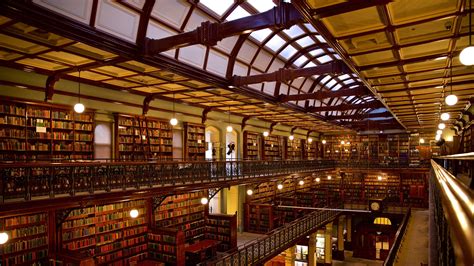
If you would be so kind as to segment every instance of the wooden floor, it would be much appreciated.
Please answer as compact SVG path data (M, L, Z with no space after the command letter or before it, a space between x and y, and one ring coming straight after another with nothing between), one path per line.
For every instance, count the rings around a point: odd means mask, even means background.
M429 243L429 210L412 210L412 215L409 222L406 235L403 241L399 254L398 259L394 265L396 266L398 265L402 266L409 265L419 265L428 263Z

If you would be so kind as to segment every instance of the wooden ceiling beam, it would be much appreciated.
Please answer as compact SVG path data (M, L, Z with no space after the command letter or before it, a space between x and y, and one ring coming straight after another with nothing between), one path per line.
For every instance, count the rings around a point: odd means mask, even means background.
M386 5L394 0L352 0L350 1L341 3L320 8L314 9L311 11L314 18L319 19L331 16L333 16L354 11L375 6Z
M315 112L334 111L344 111L358 109L373 108L377 108L384 107L384 106L381 102L377 101L370 101L372 102L357 104L343 104L332 106L311 107L307 108L307 112Z
M309 99L322 100L328 98L340 97L347 96L359 96L369 95L368 90L363 86L351 89L345 89L336 91L322 90L312 93L301 94L289 95L280 95L279 98L280 102L296 101L303 100L311 100Z
M327 119L330 120L352 119L359 120L369 118L377 118L392 117L392 114L389 112L381 112L383 113L365 114L359 114L347 115L331 116L327 116Z
M223 39L227 37L238 35L266 28L288 28L297 23L303 21L300 13L289 3L281 3L281 4L265 12L235 20L221 23L212 23L208 21L202 22L200 26L195 30L160 39L145 39L145 54L152 55L168 50L198 44L202 44L208 46L213 46Z
M297 69L281 68L275 72L255 75L251 76L233 76L233 85L237 87L244 85L266 82L276 81L279 82L284 82L295 79L301 77L309 77L315 75L339 74L348 73L348 70L344 63L340 61L337 61L313 67Z

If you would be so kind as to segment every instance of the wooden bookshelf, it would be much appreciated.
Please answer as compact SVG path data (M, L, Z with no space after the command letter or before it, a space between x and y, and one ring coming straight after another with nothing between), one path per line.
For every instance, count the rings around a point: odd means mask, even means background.
M115 114L115 122L116 128L115 132L116 136L115 140L116 148L116 158L123 160L136 160L155 159L164 161L168 160L172 160L172 128L168 121L160 120L142 116L135 116L120 114Z
M218 240L220 242L218 246L218 251L223 252L233 249L237 247L237 214L232 215L220 214L209 214L206 219L206 239Z
M18 265L39 265L39 263L47 261L48 253L48 236L47 213L35 213L37 214L24 215L0 219L0 231L5 231L9 236L9 241L1 247L2 253L0 253L1 265L9 266Z
M290 140L289 138L285 138L286 144L286 154L285 158L288 160L299 160L303 159L303 156L304 144L301 139L296 139Z
M420 174L415 174L403 173L400 174L401 184L401 194L400 192L401 203L406 206L419 207L427 207L427 197L428 193L427 184L427 175L420 176Z
M205 160L205 126L201 124L186 123L184 125L185 133L184 131L185 155L185 160L194 160L201 161Z
M266 160L277 160L282 159L282 149L280 139L280 137L275 135L270 135L268 136L263 138L264 142L263 151L263 159Z
M157 228L155 229L150 229L148 235L148 250L150 259L163 262L167 265L171 265L184 266L185 264L185 251L184 253L185 239L184 232L173 228Z
M260 154L261 148L261 137L259 133L247 131L244 131L243 137L244 139L243 151L244 153L244 159L251 160L257 160L261 158Z
M244 230L248 232L259 233L267 233L275 228L275 219L273 213L273 205L269 204L248 203L244 203L245 218L244 223Z
M305 159L309 160L313 160L318 158L318 150L316 145L317 145L316 141L314 139L310 144L307 140L303 140L303 142L305 153L306 154Z
M89 111L82 114L76 114L68 107L64 106L41 103L24 102L15 100L2 100L0 104L0 159L4 161L33 160L65 159L84 160L88 160L93 159L94 117L94 112Z
M129 260L144 260L147 256L147 225L145 219L146 214L145 201L143 200L132 201L103 205L98 205L72 210L64 220L58 233L60 236L60 245L62 249L71 251L94 258L99 265L128 265ZM129 212L133 209L137 209L140 215L136 218L131 218Z

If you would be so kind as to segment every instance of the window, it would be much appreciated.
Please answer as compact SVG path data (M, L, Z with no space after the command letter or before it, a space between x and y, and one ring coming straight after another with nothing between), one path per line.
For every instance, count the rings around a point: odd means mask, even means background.
M256 9L260 12L264 12L275 7L275 5L272 0L247 0L248 4L249 3ZM219 0L220 1L215 1L217 2L221 1Z
M280 49L285 43L285 42L280 36L276 35L274 37L269 40L266 44L266 46L270 48L271 50L276 51Z
M211 0L200 0L200 4L201 3L213 11L220 16L222 16L230 7L234 2L233 0L221 0L217 1Z
M112 147L111 142L112 144L111 124L109 123L101 122L96 125L94 132L94 159L104 160L109 159L111 159L112 149L111 150Z
M238 19L245 17L250 16L250 13L249 13L239 6L225 19L228 21L230 21ZM217 3L215 2L217 1L212 1L213 4ZM217 2L219 2L218 0Z

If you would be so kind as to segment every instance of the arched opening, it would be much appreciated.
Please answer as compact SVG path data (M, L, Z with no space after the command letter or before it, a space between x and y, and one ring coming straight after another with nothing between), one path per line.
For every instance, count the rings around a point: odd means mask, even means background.
M109 123L102 122L97 124L94 130L94 151L94 159L104 160L111 159L112 149L112 139L111 124Z
M237 140L238 140L237 136L237 132L234 130L231 132L226 132L226 150L225 148L226 155L226 159L229 160L233 160L237 159L237 152L238 144Z
M217 128L212 126L208 126L205 130L205 138L206 146L205 159L208 160L216 160L220 158L220 132Z
M375 218L373 223L375 224L384 225L390 225L392 224L389 218L383 217L378 217L376 218Z

